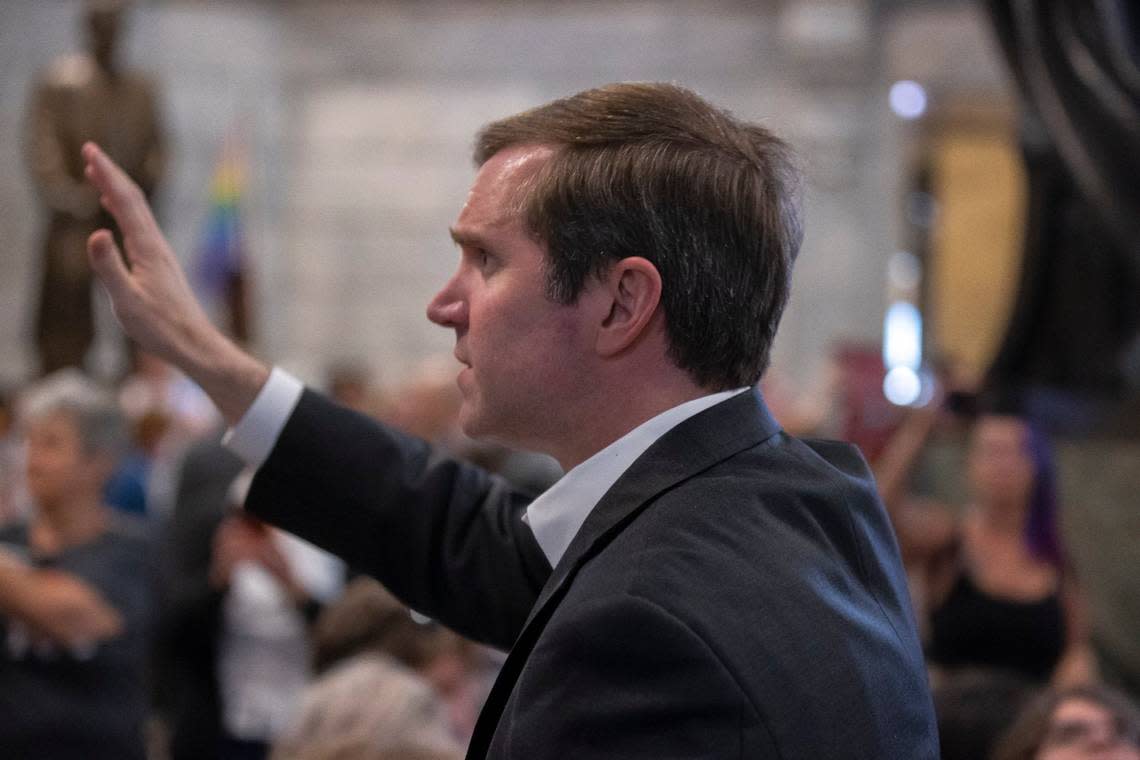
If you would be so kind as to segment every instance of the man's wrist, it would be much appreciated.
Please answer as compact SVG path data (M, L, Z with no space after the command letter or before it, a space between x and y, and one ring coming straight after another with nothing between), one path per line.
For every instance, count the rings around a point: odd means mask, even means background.
M223 439L223 444L241 458L249 467L256 469L266 460L303 393L304 387L300 381L279 368L273 368L253 402L238 422L232 426Z
M192 348L187 352L189 359L183 369L189 377L197 383L210 398L229 425L235 425L251 406L270 375L270 368L239 347L210 324L208 329L190 340Z

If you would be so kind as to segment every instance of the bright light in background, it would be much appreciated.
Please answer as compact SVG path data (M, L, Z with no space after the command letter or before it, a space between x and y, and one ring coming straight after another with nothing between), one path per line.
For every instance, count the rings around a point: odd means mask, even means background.
M923 87L916 82L909 80L903 80L894 83L890 88L889 101L892 111L901 118L911 120L921 117L925 112L927 104L927 96Z
M919 371L918 376L921 386L919 396L909 405L917 407L924 407L931 403L934 397L937 382L935 378L929 370L925 369Z
M900 300L891 304L887 311L884 321L883 350L883 361L887 371L883 384L884 395L893 405L908 406L921 402L925 384L919 373L922 361L922 317L917 307L908 301ZM897 254L892 259L894 272L890 275L906 280L910 274L907 270L911 262ZM901 254L913 258L911 254Z
M885 376L883 386L884 394L889 401L895 405L904 406L912 405L919 400L922 393L922 383L918 373L909 367L899 366L890 370Z
M889 307L885 318L883 352L884 363L889 370L898 367L905 367L916 373L921 363L922 329L922 316L913 304L903 301L897 301Z

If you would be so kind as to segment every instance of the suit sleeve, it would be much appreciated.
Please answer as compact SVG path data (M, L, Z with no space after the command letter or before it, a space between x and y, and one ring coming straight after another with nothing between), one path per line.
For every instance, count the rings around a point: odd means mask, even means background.
M636 595L620 594L575 605L573 618L551 626L533 652L508 706L512 729L504 747L507 757L540 760L572 757L578 760L718 759L731 757L780 758L760 715L709 645L681 620L655 602Z
M505 481L480 469L441 455L427 444L337 405L306 389L270 455L255 476L245 505L249 511L340 556L355 570L371 574L417 611L432 616L467 637L505 649L511 647L551 570L521 514L531 499L511 489Z

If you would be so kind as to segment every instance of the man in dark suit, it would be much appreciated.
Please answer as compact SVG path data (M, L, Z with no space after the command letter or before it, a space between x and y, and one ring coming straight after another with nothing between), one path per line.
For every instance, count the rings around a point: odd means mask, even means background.
M787 295L790 270L801 239L796 175L784 144L761 127L738 121L685 90L667 85L615 85L585 92L491 124L481 132L475 152L479 173L451 234L460 248L460 267L427 308L429 319L454 330L466 433L551 453L569 473L536 500L513 491L502 481L322 400L280 370L270 370L235 347L207 324L141 196L93 145L85 148L89 176L128 235L127 269L107 233L93 234L88 251L129 333L197 379L234 427L229 445L259 470L246 507L372 571L402 599L471 637L512 649L476 728L468 756L506 758L936 758L933 712L897 549L864 462L844 444L799 442L780 431L755 390Z

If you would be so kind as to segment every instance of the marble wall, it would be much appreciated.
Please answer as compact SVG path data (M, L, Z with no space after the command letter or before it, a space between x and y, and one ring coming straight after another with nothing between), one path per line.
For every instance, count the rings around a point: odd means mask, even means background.
M135 8L126 51L128 61L161 79L173 146L170 172L159 199L160 217L179 253L192 262L205 220L209 176L226 130L242 134L251 158L251 182L243 198L244 229L254 281L255 346L260 354L316 380L328 361L359 356L396 381L425 356L449 351L453 337L425 321L424 306L456 262L446 231L473 175L469 154L473 132L487 120L599 83L618 80L669 80L685 84L745 117L771 125L799 149L807 171L807 236L797 269L794 294L778 339L775 364L803 387L820 375L835 341L878 341L884 310L884 263L897 244L898 186L908 132L885 106L891 67L914 68L902 53L915 25L898 12L883 20L862 0L807 0L779 3L651 1L633 3L353 2L293 3L154 2ZM5 276L0 284L0 379L17 380L35 371L28 326L37 274L38 214L21 162L18 137L31 76L52 57L76 47L78 2L9 2L0 6L0 49L4 64L0 95L0 214L6 233L0 259ZM908 12L920 21L932 12L944 14L949 35L994 63L973 11L954 8ZM113 365L114 338L107 338L98 365ZM991 87L1001 78L996 66L982 67Z

